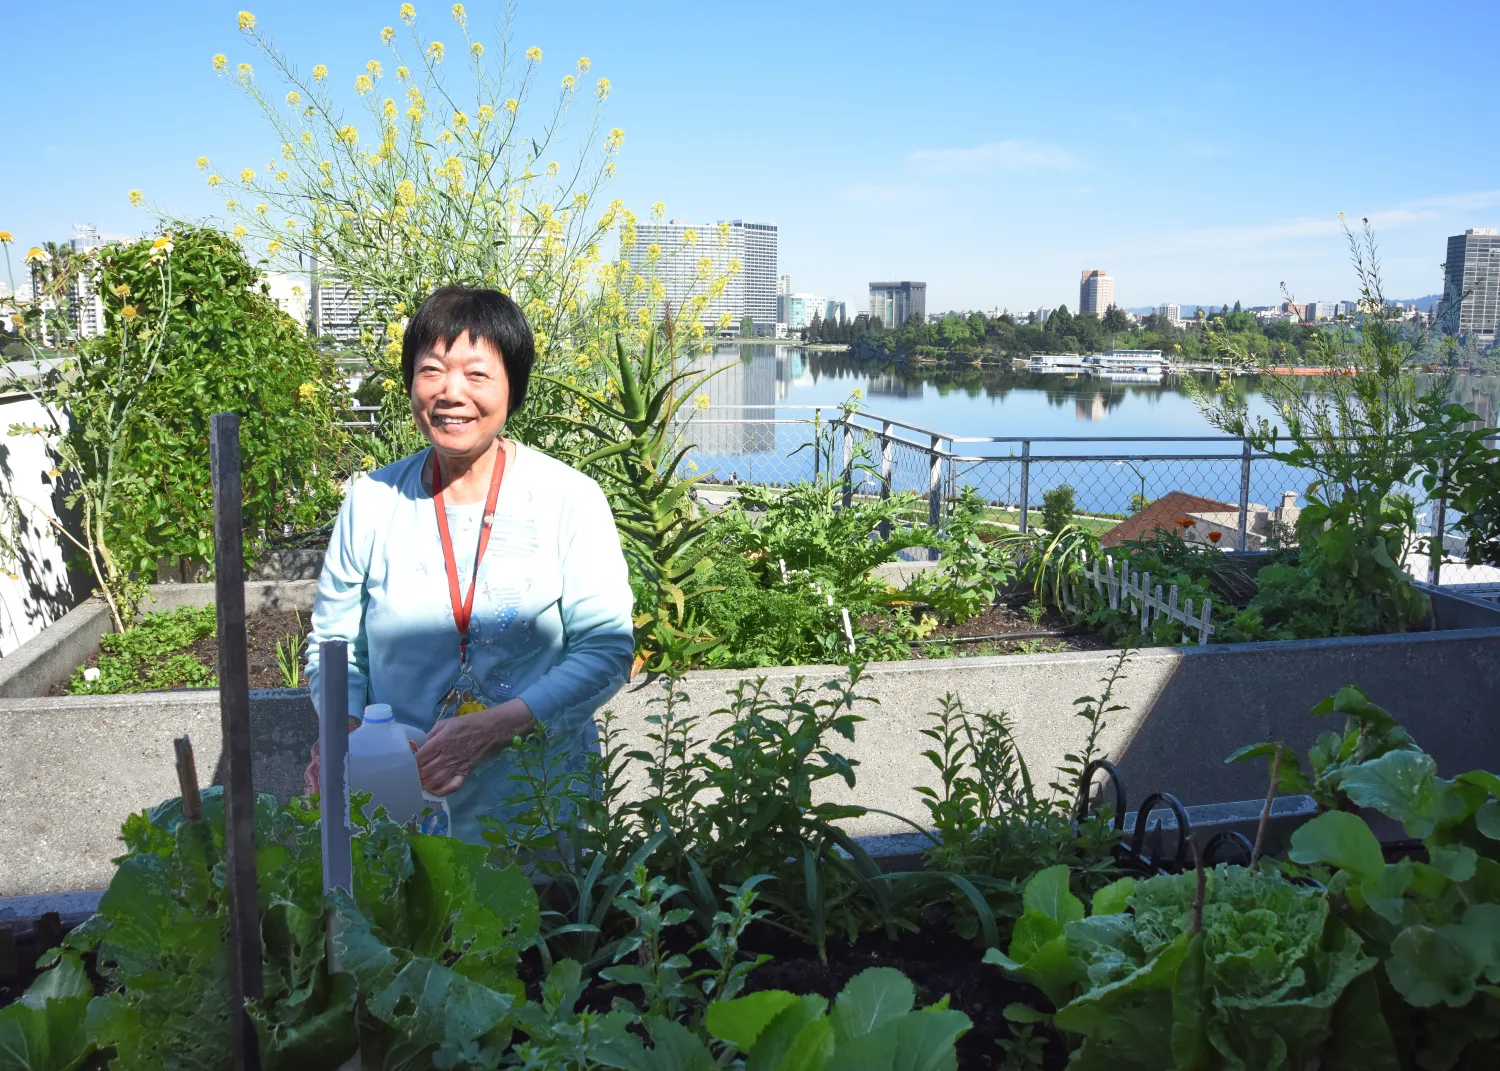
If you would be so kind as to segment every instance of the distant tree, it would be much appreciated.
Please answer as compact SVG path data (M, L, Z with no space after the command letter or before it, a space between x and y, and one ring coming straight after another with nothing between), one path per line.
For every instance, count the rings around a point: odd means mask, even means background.
M1104 316L1102 325L1105 331L1110 334L1118 334L1128 331L1131 325L1128 317L1124 310L1112 303L1107 309Z
M815 311L813 319L807 330L806 340L811 343L818 343L823 341L823 332L824 324L819 313Z
M1043 499L1043 527L1050 533L1056 533L1071 521L1076 507L1074 490L1070 484L1064 483L1044 492Z
M1044 325L1048 334L1056 335L1060 337L1071 332L1073 327L1073 318L1066 305L1061 305L1053 311Z
M1233 313L1240 313L1242 310L1241 302L1237 299L1233 307Z
M752 337L756 334L755 325L752 317L748 316L743 317L740 323L740 333L741 337Z

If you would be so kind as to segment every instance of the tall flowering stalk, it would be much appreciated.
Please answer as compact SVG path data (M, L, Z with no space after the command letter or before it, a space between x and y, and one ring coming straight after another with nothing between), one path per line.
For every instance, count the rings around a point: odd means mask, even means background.
M10 492L0 498L0 557L9 565L19 560L24 506L85 558L108 608L116 631L125 631L144 591L144 582L134 578L113 544L110 517L131 476L128 454L139 401L161 369L167 318L173 302L172 237L168 233L151 242L150 259L158 274L161 298L156 309L147 309L126 288L103 295L107 319L114 321L113 346L80 346L76 352L55 351L50 359L37 343L43 309L16 302L15 324L31 350L31 362L5 365L0 390L21 392L36 401L46 415L47 424L12 425L11 434L31 434L43 439L58 463L48 475L71 489L64 500L67 507L78 511L78 525L67 524L48 506ZM6 266L14 290L14 277L8 242L0 242L6 251ZM60 414L67 411L71 430L62 426Z

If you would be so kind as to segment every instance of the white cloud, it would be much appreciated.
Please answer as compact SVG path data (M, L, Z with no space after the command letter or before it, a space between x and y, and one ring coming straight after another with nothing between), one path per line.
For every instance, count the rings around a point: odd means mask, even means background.
M907 162L917 169L935 174L979 175L1000 172L1063 171L1079 168L1080 161L1060 146L1028 139L1004 139L969 148L931 149L915 150L907 155Z

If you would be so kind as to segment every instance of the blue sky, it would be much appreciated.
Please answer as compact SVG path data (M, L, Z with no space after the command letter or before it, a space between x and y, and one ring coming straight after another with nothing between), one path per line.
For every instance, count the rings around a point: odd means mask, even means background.
M1097 4L906 2L612 3L518 0L514 44L544 49L544 69L560 78L582 54L613 84L606 121L627 131L613 192L641 212L660 199L673 217L762 219L780 224L780 262L797 287L862 305L868 279L925 279L931 309L1076 305L1079 270L1101 266L1115 276L1120 304L1274 302L1283 280L1299 300L1354 296L1337 213L1373 218L1383 249L1388 294L1409 297L1438 291L1446 236L1474 226L1500 226L1500 133L1486 44L1500 38L1500 5L1488 0L1411 3ZM204 153L226 168L265 161L276 143L233 86L214 76L209 57L249 58L235 31L240 2L112 3L0 0L0 100L6 101L6 165L0 168L0 229L13 231L20 249L89 221L118 236L148 229L152 221L127 203L131 187L184 218L217 209L193 161ZM247 2L266 31L303 68L322 62L348 87L367 59L383 56L378 30L396 22L398 3ZM418 3L419 25L433 37L450 36L449 3ZM467 5L475 29L491 25L502 5L478 0Z

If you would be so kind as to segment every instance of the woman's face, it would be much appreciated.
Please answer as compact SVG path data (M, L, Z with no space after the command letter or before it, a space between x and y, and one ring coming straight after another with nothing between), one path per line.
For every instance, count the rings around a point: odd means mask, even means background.
M415 363L411 396L412 412L421 431L439 453L451 457L474 457L482 454L502 431L509 408L509 383L499 351L484 340L476 342L466 331L448 347L441 338Z

